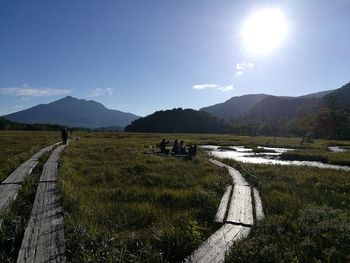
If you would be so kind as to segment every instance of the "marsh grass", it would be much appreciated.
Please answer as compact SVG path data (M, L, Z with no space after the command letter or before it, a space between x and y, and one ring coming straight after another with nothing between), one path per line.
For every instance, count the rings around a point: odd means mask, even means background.
M51 132L29 131L0 131L0 164L1 162L0 171L0 181L4 180L13 171L20 165L41 149L54 143L60 140L60 132Z
M0 262L16 262L19 251L22 241L25 229L28 223L35 197L37 187L43 166L48 157L48 154L44 154L39 160L37 166L33 170L30 176L25 179L19 192L16 201L13 202L10 207L1 214L0 215L1 220L0 233Z
M341 165L349 166L350 164L350 152L340 153L330 152L326 150L314 149L308 149L306 150L301 150L286 152L281 154L280 157L283 160L287 160L308 161L315 161L324 163L328 164Z
M209 163L199 155L193 162L170 157L144 155L144 151L160 142L164 135L155 135L112 133L82 135L80 141L70 145L62 157L62 163L60 171L60 185L63 196L65 216L65 232L68 260L74 262L125 262L180 262L203 242L218 226L212 222L226 184L230 183L227 173ZM189 146L193 141L191 136L181 135ZM169 136L165 137L171 140L176 138Z
M236 244L230 252L227 262L349 262L350 240L350 172L308 167L279 166L275 165L268 166L264 165L243 164L244 168L256 177L247 174L235 161L225 160L227 164L234 166L241 171L249 182L259 188L266 218L254 226L248 238Z

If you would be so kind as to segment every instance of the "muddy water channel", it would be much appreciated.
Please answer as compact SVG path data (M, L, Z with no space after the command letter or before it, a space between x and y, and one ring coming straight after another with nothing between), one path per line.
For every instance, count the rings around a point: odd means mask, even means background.
M296 161L282 160L278 157L284 152L288 151L292 151L295 149L286 148L282 148L262 147L258 146L258 153L251 148L240 146L227 146L223 147L212 145L204 145L200 147L210 152L208 153L215 157L225 159L231 159L245 163L264 164L292 165L301 166L309 166L321 168L336 169L341 170L350 171L350 166L346 166L327 164L315 161Z

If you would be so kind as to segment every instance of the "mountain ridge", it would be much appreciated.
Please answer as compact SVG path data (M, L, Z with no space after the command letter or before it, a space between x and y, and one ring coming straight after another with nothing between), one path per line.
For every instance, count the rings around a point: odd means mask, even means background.
M14 121L31 124L34 123L47 123L63 125L71 127L97 128L109 126L115 126L124 127L140 116L116 110L108 109L102 104L93 100L78 99L71 96L68 96L46 104L40 104L30 108L3 116L5 118Z
M277 96L265 94L251 94L240 96L235 96L224 102L201 108L200 111L205 111L213 115L226 121L231 121L236 119L243 118L254 120L269 120L285 118L295 118L300 114L313 112L320 108L324 104L324 99L331 94L336 93L339 89L329 90L294 97L290 96Z

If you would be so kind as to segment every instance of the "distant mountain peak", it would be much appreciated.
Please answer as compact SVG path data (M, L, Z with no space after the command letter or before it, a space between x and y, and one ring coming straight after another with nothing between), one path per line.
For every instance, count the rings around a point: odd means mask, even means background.
M70 96L65 97L47 104L41 104L28 109L24 110L4 116L3 117L10 120L25 123L44 123L57 124L75 127L96 128L114 126L124 127L139 117L133 114L124 112L117 110L112 110L107 108L102 104L93 100L80 99Z

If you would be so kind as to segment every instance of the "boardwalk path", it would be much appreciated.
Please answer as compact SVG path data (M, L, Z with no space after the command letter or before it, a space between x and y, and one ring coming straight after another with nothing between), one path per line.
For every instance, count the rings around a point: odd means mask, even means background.
M59 157L65 146L61 145L54 150L45 164L40 178L29 223L26 229L17 261L18 263L27 262L65 262L64 247L63 217L57 185L58 171L58 163Z
M254 223L253 218L253 208L251 187L237 170L214 159L210 159L209 161L217 166L227 168L234 184L232 196L231 193L231 186L228 186L221 201L216 215L214 221L217 222L224 223L222 227L206 240L186 261L189 262L199 262L203 263L210 262L224 262L226 253L235 241L237 241L248 236L251 226ZM264 217L261 199L258 190L254 188L253 192L255 203L256 219L260 220ZM224 218L227 213L227 219Z
M51 151L52 149L60 143L56 143L52 145L42 149L21 165L9 176L0 184L0 213L4 211L17 197L19 189L20 189L23 182L27 176L31 174L32 171L36 165L40 157L44 154Z

